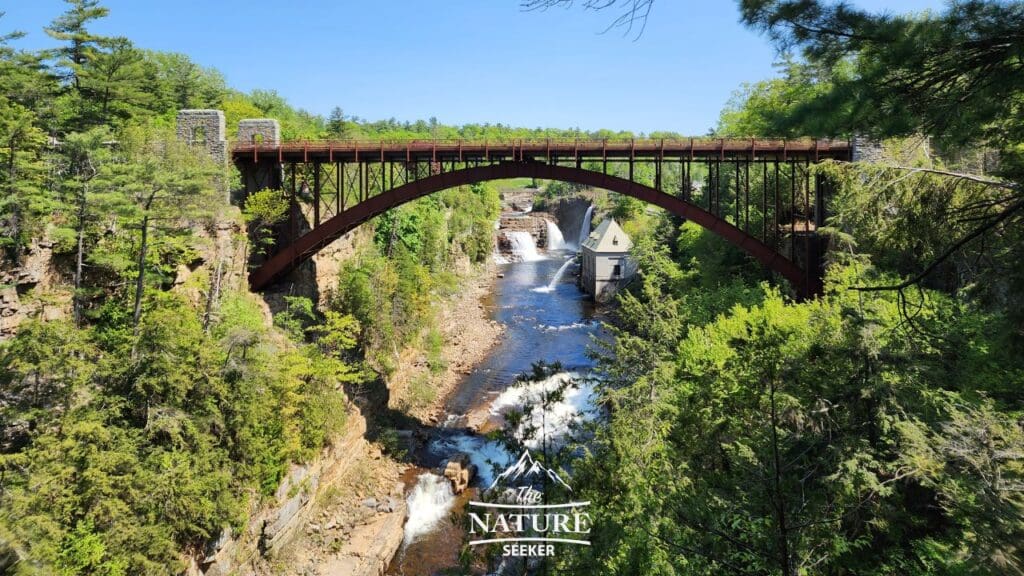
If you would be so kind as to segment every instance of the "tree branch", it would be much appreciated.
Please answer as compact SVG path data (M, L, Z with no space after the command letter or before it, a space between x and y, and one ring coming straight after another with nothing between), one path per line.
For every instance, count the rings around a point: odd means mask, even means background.
M994 216L986 223L978 227L956 242L930 263L926 268L916 275L898 284L879 286L856 286L849 289L859 291L883 291L902 290L921 281L939 266L943 262L964 246L985 233L1024 207L1024 199L1020 199ZM1004 186L1006 183L997 183Z
M951 177L989 186L997 187L1015 191L1019 191L1021 187L1019 183L988 179L975 175L929 168L917 167L910 167L895 165L883 167L914 173L925 173Z

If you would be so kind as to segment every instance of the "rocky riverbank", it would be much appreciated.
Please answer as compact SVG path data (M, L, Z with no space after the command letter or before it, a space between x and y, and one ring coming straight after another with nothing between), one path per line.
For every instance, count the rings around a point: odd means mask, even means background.
M425 354L420 351L411 350L411 357L404 359L398 372L389 380L388 387L390 391L389 407L399 410L427 424L436 424L444 411L445 401L461 380L486 356L503 332L503 326L492 319L487 303L493 291L497 272L494 264L489 262L467 280L458 294L444 303L437 316L437 321L444 340L443 352L445 368L440 373L432 374ZM427 401L415 397L424 381L428 382L434 396Z
M280 551L260 563L256 570L259 575L298 574L304 576L375 576L382 574L401 545L407 511L404 478L413 472L412 467L381 451L383 446L361 439L351 448L357 455L336 477L322 479L306 522L295 531L291 541L280 546ZM470 276L458 293L443 303L438 313L438 323L443 336L444 371L432 374L422 351L411 349L402 354L399 371L389 379L389 408L402 411L427 425L434 425L442 413L445 400L464 376L485 357L502 333L504 327L491 319L486 301L493 290L496 272L492 263ZM430 402L415 403L410 398L423 378L427 378L434 391Z

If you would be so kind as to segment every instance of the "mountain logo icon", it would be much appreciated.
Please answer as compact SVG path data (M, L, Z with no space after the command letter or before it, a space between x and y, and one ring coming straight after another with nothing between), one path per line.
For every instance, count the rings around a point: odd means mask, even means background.
M495 488L500 483L510 484L518 481L528 481L545 478L564 487L571 492L572 488L555 472L534 459L527 448L515 463L510 466L497 476L488 488L488 490Z
M587 501L549 502L536 487L540 483L549 486L556 484L571 492L572 488L553 470L534 459L528 450L524 450L518 460L500 473L483 493L486 497L501 483L497 501L469 501L467 515L469 522L469 546L501 544L501 556L550 556L554 554L556 544L590 545L591 517L585 509L591 502Z

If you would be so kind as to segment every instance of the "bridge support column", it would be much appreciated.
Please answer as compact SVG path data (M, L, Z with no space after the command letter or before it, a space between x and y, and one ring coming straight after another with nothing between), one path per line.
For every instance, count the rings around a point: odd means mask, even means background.
M260 162L248 159L237 159L236 164L242 176L242 200L250 193L265 189L280 189L284 181L281 164L275 160L270 162ZM241 143L275 147L280 145L280 125L276 119L244 119L239 122L236 141Z

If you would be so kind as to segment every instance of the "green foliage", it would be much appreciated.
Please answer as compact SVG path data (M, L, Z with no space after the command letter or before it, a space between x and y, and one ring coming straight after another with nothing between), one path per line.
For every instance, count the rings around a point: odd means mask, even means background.
M60 553L60 562L63 574L72 575L87 573L108 576L118 576L126 573L126 567L123 561L110 561L102 537L94 532L94 528L91 522L84 521L79 523L72 534L67 538Z
M625 222L639 217L646 207L645 203L630 196L619 194L612 194L612 208L610 212L611 217L621 222Z
M95 350L85 334L64 323L48 323L32 321L24 323L19 332L22 336L3 348L0 363L6 368L0 375L4 408L0 412L5 422L23 421L45 426L61 413L70 410L74 402L76 393L94 372L95 366L88 359L95 357Z
M244 119L257 118L262 117L262 111L253 104L245 95L238 93L229 93L222 101L220 105L225 115L226 129L228 134L237 134L237 130L239 121Z
M296 341L302 341L307 327L316 320L313 303L308 297L284 296L286 309L274 316L274 325L282 329Z
M966 244L939 261L953 241L972 233L980 223L998 217L1006 208L1007 190L1000 188L925 172L912 173L883 166L828 163L817 169L837 184L834 215L826 232L833 234L833 243L837 248L830 257L837 262L850 262L850 252L874 256L869 260L852 258L863 266L867 285L885 285L885 280L877 276L879 270L898 274L903 277L915 277L925 264L934 263L929 274L919 280L922 286L954 294L988 308L1004 310L1019 328L1024 325L1021 298L1024 274L1018 264L1024 248L1020 226L998 227L979 241ZM916 162L923 168L931 168L935 162L926 159Z
M948 240L1000 210L1006 189L892 168L827 164L817 169L838 184L828 233L833 243L825 298L800 304L786 300L750 267L745 256L691 223L680 227L668 217L634 235L640 280L619 295L611 341L596 351L604 373L600 392L610 416L573 466L579 496L593 501L593 546L553 565L558 573L673 574L893 574L1017 574L1022 561L1017 543L1024 532L1024 501L1015 487L1024 471L1024 437L1019 426L1024 378L1015 270L1019 234L1011 228L1002 229L983 245L966 247L941 264L920 290L860 293L850 287L895 282L936 257ZM1002 272L984 280L971 265L982 258ZM930 168L936 160L901 152L904 162Z
M287 197L279 190L265 189L249 194L246 198L243 209L243 214L249 224L262 228L266 228L281 222L287 216L288 204Z
M436 326L431 328L425 333L424 338L423 346L427 359L427 364L430 372L436 374L444 372L447 366L447 362L444 356L444 341L443 334Z
M5 257L18 262L22 249L28 244L29 239L40 232L40 216L47 213L53 203L40 189L45 173L45 166L41 160L41 151L45 135L37 126L38 118L30 109L0 95L0 167L0 190L4 191L0 199L0 249Z
M834 120L829 115L815 115L806 117L799 125L794 125L793 120L800 112L802 106L806 106L817 98L821 98L833 87L833 78L845 78L851 75L849 62L840 62L828 68L818 67L788 59L781 64L783 76L745 85L734 93L720 114L715 134L724 137L797 137L811 135L850 135L846 130L836 131L829 123Z
M573 568L622 574L803 573L999 573L1018 556L1015 543L1024 531L1024 503L1017 492L1008 489L1024 471L1020 457L992 458L993 453L1019 454L1024 444L1019 428L1003 428L1020 416L1019 393L1007 395L1004 378L1022 381L1021 359L990 355L1004 338L998 329L981 329L996 317L954 306L946 296L930 293L914 326L905 322L895 295L859 296L846 288L861 278L853 268L834 268L827 298L803 304L788 303L769 288L749 302L709 314L687 276L666 260L647 257L642 286L622 297L613 355L603 359L610 376L602 390L612 415L575 477L596 509L592 551L567 564ZM983 437L996 442L987 452L976 443ZM991 483L997 477L1008 483L1001 490Z
M318 345L325 354L339 358L353 350L358 346L358 336L360 329L358 321L350 315L344 315L332 310L326 310L322 321L318 324L307 328L307 332L314 336Z
M6 514L0 520L36 567L59 567L69 573L165 573L179 569L179 549L215 538L224 526L241 524L249 492L268 494L274 491L289 462L309 459L343 430L348 405L341 386L362 379L359 369L333 352L351 347L351 321L340 318L320 329L310 344L282 350L272 345L257 305L246 294L228 293L209 334L203 331L198 312L178 296L163 294L148 300L133 361L127 361L132 345L129 316L109 314L96 327L81 331L63 322L31 323L0 350L0 374L4 374L6 416L34 421L19 449L0 456L7 484L2 503Z
M546 210L548 203L562 197L574 196L584 189L584 186L576 184L557 181L549 181L535 197L534 210Z
M280 190L264 189L250 194L246 197L242 211L245 220L250 227L250 235L257 251L263 251L273 243L272 230L274 226L284 221L288 214L289 202L286 196Z
M428 407L437 398L437 388L429 374L421 374L414 377L409 384L409 388L407 394L407 402L410 408L423 408Z
M43 574L166 574L181 571L181 550L198 548L229 526L241 527L252 498L273 493L290 463L310 459L343 430L348 405L342 388L364 378L352 353L356 322L332 313L314 330L309 302L295 301L282 321L299 345L282 348L251 296L231 291L224 293L208 326L196 305L166 291L180 266L195 264L201 243L192 233L223 206L222 173L201 154L178 142L168 129L178 106L216 106L225 95L221 78L178 55L140 52L124 39L95 36L86 29L107 10L85 0L75 1L50 30L63 46L41 56L13 51L0 41L0 163L0 222L6 257L17 261L30 239L50 235L57 253L83 263L75 278L75 324L62 321L26 321L15 338L0 345L0 378L3 431L0 459L5 488L0 498L0 534L21 559L20 571ZM251 204L249 214L262 227L280 218L269 198L261 205ZM59 137L60 147L44 147L46 131Z
M370 365L382 373L389 374L396 368L394 364L398 350L412 341L431 317L430 287L431 278L426 268L415 260L408 250L400 246L392 258L385 258L372 248L342 264L338 288L331 306L332 310L355 317L361 329L360 340L366 351Z
M798 104L776 119L805 135L832 135L865 132L883 136L902 136L921 132L955 144L983 142L1001 148L1009 164L1017 165L1022 152L1017 146L1024 136L1021 108L1024 72L1019 65L1020 30L1024 25L1024 7L1018 2L973 1L953 3L944 12L906 15L874 14L843 2L833 5L818 1L788 0L744 0L741 4L742 18L748 25L767 33L782 49L800 49L808 62L825 75L821 87L801 94Z
M45 31L51 38L66 43L59 48L53 50L47 55L57 60L57 66L64 71L63 77L73 83L77 83L77 76L81 69L95 59L97 53L109 39L89 32L85 25L95 20L106 17L109 13L108 9L99 5L99 0L67 0L66 4L70 5L65 13L55 19Z
M167 110L218 108L228 92L225 80L219 71L201 67L184 54L147 51L142 56L155 67L156 85L160 90L161 108Z
M330 307L336 312L354 317L361 331L359 340L372 367L385 375L390 375L396 367L394 363L401 348L417 342L420 335L434 318L433 299L450 293L455 280L449 271L460 259L479 264L493 253L493 223L501 210L496 188L481 184L442 192L389 211L374 221L374 244L355 257L344 262L340 270L338 287ZM430 361L433 371L443 370L443 360L439 358L439 344L432 345L428 332L428 353L438 357Z
M384 452L399 460L407 458L407 451L405 444L399 436L396 429L391 428L385 428L380 431L379 440Z
M434 322L434 302L456 284L452 269L490 257L499 191L486 183L443 192L391 211L375 221L374 243L343 264L331 306L319 312L309 299L289 298L270 328L253 296L227 289L209 317L181 291L167 291L180 266L196 266L202 241L193 234L223 207L222 173L168 132L180 107L221 107L232 134L241 118L271 116L281 119L284 138L466 138L631 137L629 133L395 121L369 122L335 110L327 119L293 108L275 91L234 92L216 74L181 55L141 51L127 40L89 32L107 11L94 0L73 0L47 31L58 46L41 54L15 50L0 36L0 235L6 261L18 261L31 240L49 234L59 257L84 263L75 275L75 321L26 320L16 337L0 345L0 536L20 557L19 571L40 574L165 574L183 571L181 551L198 549L228 526L241 527L254 501L274 494L290 464L310 460L344 430L348 401L343 390L366 379L364 366L390 374L403 346L421 345L432 375L444 370L443 339ZM593 501L594 547L570 550L549 566L556 573L675 574L1019 574L1024 533L1022 406L1020 235L1011 217L980 245L961 246L917 291L857 293L849 287L904 279L938 254L944 238L998 215L1020 190L947 181L932 175L829 165L819 169L839 184L828 231L834 244L825 298L793 304L741 252L705 232L617 196L604 205L632 234L641 277L619 299L609 341L597 344L608 420L572 464L578 495ZM1002 149L1000 170L1011 178L1022 173L1019 43L1021 8L1015 3L964 2L937 16L876 18L842 4L743 1L744 19L788 45L804 48L804 60L785 63L784 78L747 86L723 114L717 131L724 136L924 132L955 145L976 140ZM262 244L289 209L279 193L251 194L243 212ZM429 374L410 384L411 403L427 404L437 392ZM508 419L517 443L539 431L518 426L530 415L528 406ZM681 175L670 166L662 176L665 189L677 189ZM402 449L396 433L384 431L389 453ZM637 166L637 181L653 183L651 167ZM544 194L555 197L566 189L552 182ZM541 405L558 400L558 390L535 400ZM530 378L548 377L555 368L540 368ZM914 166L943 168L916 157Z

